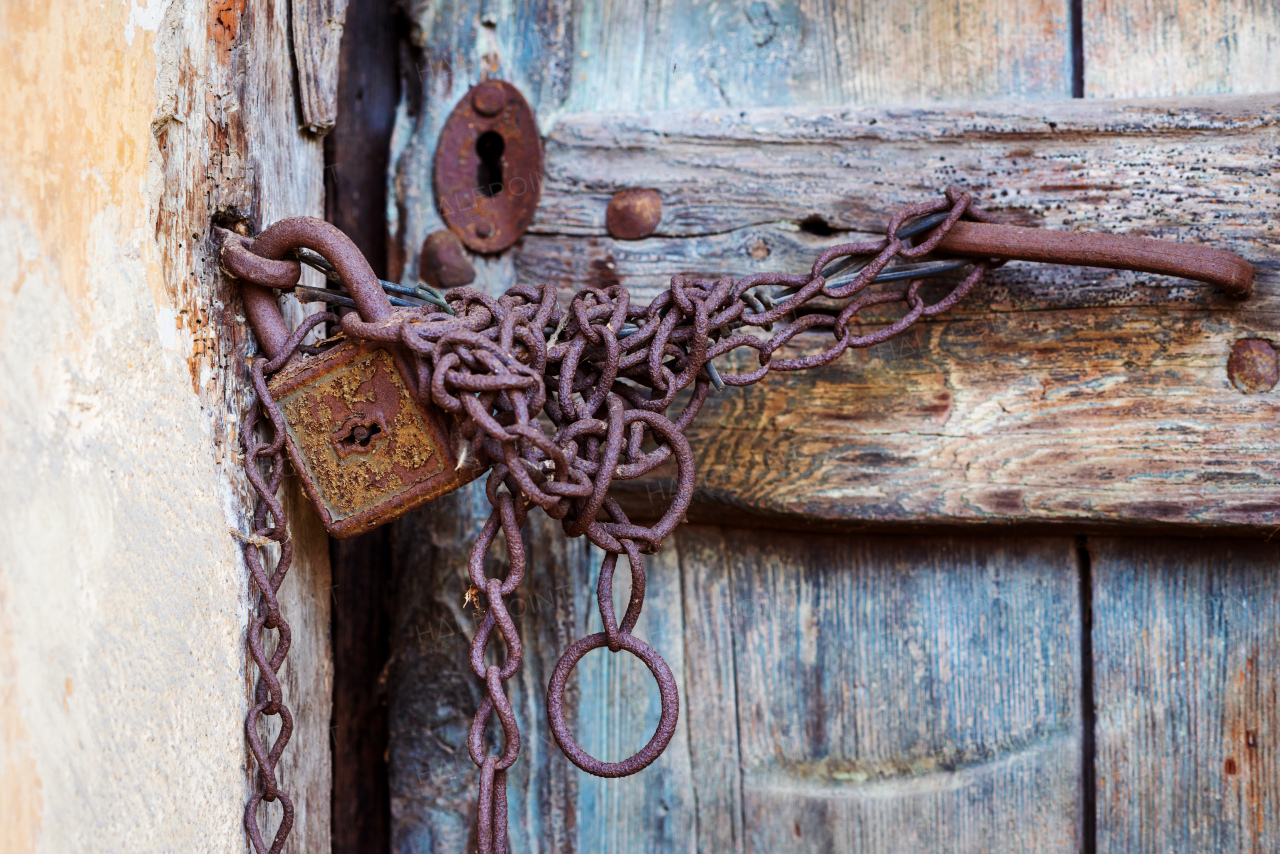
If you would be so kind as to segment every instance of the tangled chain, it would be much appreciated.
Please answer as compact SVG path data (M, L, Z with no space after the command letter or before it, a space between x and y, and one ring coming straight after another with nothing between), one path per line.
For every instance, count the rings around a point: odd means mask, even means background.
M558 309L553 286L517 286L495 299L470 288L452 291L447 298L454 314L411 315L398 325L374 326L348 313L342 327L349 336L399 343L419 355L420 387L442 408L465 416L472 452L493 463L485 489L493 510L469 555L470 582L485 594L486 612L471 645L471 665L487 690L470 730L469 753L480 770L478 832L479 854L506 854L505 774L520 752L520 736L503 685L521 664L522 647L504 600L521 583L526 562L521 529L530 505L540 506L571 537L583 536L606 553L599 576L598 603L606 631L577 640L562 657L549 683L547 707L551 731L569 759L585 771L602 776L624 776L643 769L664 750L675 731L679 703L674 678L661 656L632 634L643 605L645 582L642 554L652 554L683 519L694 490L694 458L683 432L702 406L714 382L708 363L743 346L757 351L759 367L742 375L722 377L725 385L748 386L774 371L795 371L830 363L847 350L887 341L920 319L947 310L977 284L989 264L981 261L946 298L927 306L918 293L922 280L911 281L904 290L869 292L866 286L895 259L927 255L958 218L976 215L968 195L949 189L946 199L907 207L894 217L883 240L832 247L820 255L807 276L769 274L706 281L679 276L648 306L632 306L626 287L585 288L574 295L566 313ZM570 671L588 651L605 646L613 653L625 649L646 663L660 687L662 714L656 734L641 751L623 762L604 763L586 754L576 742L564 717L563 694ZM634 525L608 493L613 481L636 479L674 458L678 470L674 499L656 525ZM803 331L830 327L836 340L820 353L793 359L774 358L777 350ZM909 310L891 325L859 336L852 322L863 309L892 302L905 302ZM620 625L613 612L612 579L619 555L626 555L632 577L631 598ZM912 247L896 235L907 219L949 210L949 214L927 239ZM873 255L851 282L828 286L821 271L839 257ZM504 579L485 577L483 564L501 529L507 545L508 569ZM499 755L484 754L483 736L490 717L496 713L505 740ZM818 295L848 302L837 314L797 312ZM736 331L739 325L767 328L793 315L795 319L767 339ZM751 293L760 287L795 289L771 307ZM507 650L501 664L485 662L496 632ZM678 417L666 415L678 394L691 386L693 390ZM555 429L550 435L538 419L544 414Z
M469 555L469 580L484 597L484 614L471 645L470 662L487 689L469 731L469 753L481 772L477 820L479 854L505 854L507 846L506 774L521 750L516 719L503 685L519 668L524 650L505 602L524 577L527 559L521 529L534 504L559 521L567 537L583 536L605 552L596 593L605 630L572 643L552 673L546 706L553 735L571 761L594 775L613 777L636 773L658 757L673 737L680 708L676 683L662 657L632 633L642 609L645 587L643 555L654 553L685 516L694 490L694 457L683 434L715 385L746 386L774 371L795 371L828 364L846 351L888 341L922 318L945 312L969 292L997 261L980 261L942 300L927 306L919 293L923 278L910 279L904 289L868 289L892 261L926 256L960 218L985 220L966 193L950 187L944 199L907 206L893 216L884 239L834 246L821 253L807 275L761 274L713 281L674 276L668 289L647 306L632 305L626 287L584 288L561 310L553 285L515 286L497 299L467 287L448 292L446 310L429 306L396 311L391 321L367 322L353 311L341 319L345 336L383 342L414 354L418 395L463 418L466 453L492 465L485 487L492 510ZM251 817L259 800L282 799L286 815L271 852L275 854L292 818L291 806L275 783L273 768L287 737L289 719L274 676L288 646L288 631L273 596L287 568L288 546L282 528L266 527L265 518L283 519L272 495L280 480L283 425L261 377L286 362L319 314L291 336L281 358L254 362L254 384L276 431L269 446L252 442L253 410L243 432L247 463L259 500L254 531L283 545L276 574L266 579L255 548L251 567L268 611L253 626L281 630L281 640L271 660L253 653L263 676L250 720L250 736L263 785L245 814L257 851L263 850ZM645 747L622 762L604 763L581 750L564 717L564 692L571 670L587 652L602 647L631 652L647 664L659 686L662 711L657 731ZM659 521L650 526L633 523L608 493L613 482L640 478L671 459L677 466L675 496ZM835 339L817 354L779 359L776 352L802 332L826 328ZM865 334L857 334L860 311L889 303L905 303L903 317ZM614 611L611 583L619 555L627 558L632 579L630 600L620 623ZM720 376L711 361L740 348L755 350L758 366L744 374ZM282 713L286 727L268 755L255 740L257 715ZM865 264L847 283L828 282L822 272L835 261L865 257ZM508 564L504 577L488 577L483 568L502 531ZM922 241L912 246L903 224L932 215L939 221ZM499 753L485 753L485 730L495 714L504 737ZM819 297L843 302L835 313L806 305ZM271 477L255 479L257 457L271 458ZM667 415L678 394L691 388L678 416ZM748 325L773 334L765 338L740 331ZM495 635L506 650L498 661Z

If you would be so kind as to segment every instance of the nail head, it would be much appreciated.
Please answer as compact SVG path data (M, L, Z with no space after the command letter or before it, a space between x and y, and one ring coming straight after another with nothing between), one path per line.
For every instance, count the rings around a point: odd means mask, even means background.
M1233 345L1227 366L1228 377L1234 386L1243 393L1261 393L1269 391L1280 381L1280 356L1273 345L1266 340L1249 338L1239 340Z
M656 190L649 189L627 189L614 194L609 203L606 213L606 225L609 232L614 238L624 240L637 240L653 235L662 217L662 199Z
M489 118L497 115L505 108L506 95L500 83L489 81L476 85L472 92L472 105L476 112Z
M471 283L475 278L475 270L459 238L449 229L441 229L430 234L423 243L420 256L419 275L427 284L438 289L446 289Z

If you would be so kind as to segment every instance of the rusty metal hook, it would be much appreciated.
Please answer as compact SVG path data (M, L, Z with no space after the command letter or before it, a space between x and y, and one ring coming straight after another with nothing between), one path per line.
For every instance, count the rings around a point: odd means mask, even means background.
M937 252L976 258L991 258L1119 269L1175 276L1216 285L1230 298L1240 300L1249 298L1253 292L1254 269L1246 260L1228 251L1192 244L1123 235L1062 231L959 220L936 245Z

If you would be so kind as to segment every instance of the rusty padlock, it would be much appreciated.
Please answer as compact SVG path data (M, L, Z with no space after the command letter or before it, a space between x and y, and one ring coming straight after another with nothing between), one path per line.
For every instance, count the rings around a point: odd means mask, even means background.
M286 450L328 532L336 538L350 538L383 524L476 478L483 470L475 464L460 465L454 450L461 445L456 418L430 403L428 390L420 394L409 356L393 345L369 341L345 341L315 357L298 356L268 380L268 390L286 420ZM281 354L289 333L271 288L288 289L296 285L301 272L297 262L283 260L296 250L306 248L323 256L335 269L354 300L361 318L369 323L394 322L397 315L367 261L351 240L330 224L311 218L292 218L274 224L252 241L226 231L221 252L224 270L239 279L247 316L261 347L272 360Z

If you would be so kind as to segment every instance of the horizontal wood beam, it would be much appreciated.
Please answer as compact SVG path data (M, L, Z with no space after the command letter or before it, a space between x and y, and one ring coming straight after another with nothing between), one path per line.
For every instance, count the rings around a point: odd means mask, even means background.
M565 290L621 282L646 301L679 272L713 275L805 270L822 248L875 232L903 204L934 197L953 182L973 192L984 208L1008 223L1182 240L1237 252L1258 268L1253 299L1235 303L1207 285L1140 273L1011 262L955 309L890 342L803 374L772 376L755 387L716 394L689 432L700 465L694 516L757 515L793 524L888 525L1009 523L1271 530L1280 498L1276 393L1243 394L1226 372L1233 343L1250 337L1279 342L1280 247L1276 246L1280 95L1152 102L1069 101L934 108L774 109L569 116L554 126L547 140L547 178L538 218L514 259L520 282L552 281ZM653 187L663 196L663 216L655 237L633 242L612 241L603 228L608 198L625 187ZM665 482L660 474L629 494L635 511L660 508ZM826 340L817 334L797 339L796 350L813 353ZM745 356L719 365L724 372L750 367Z

